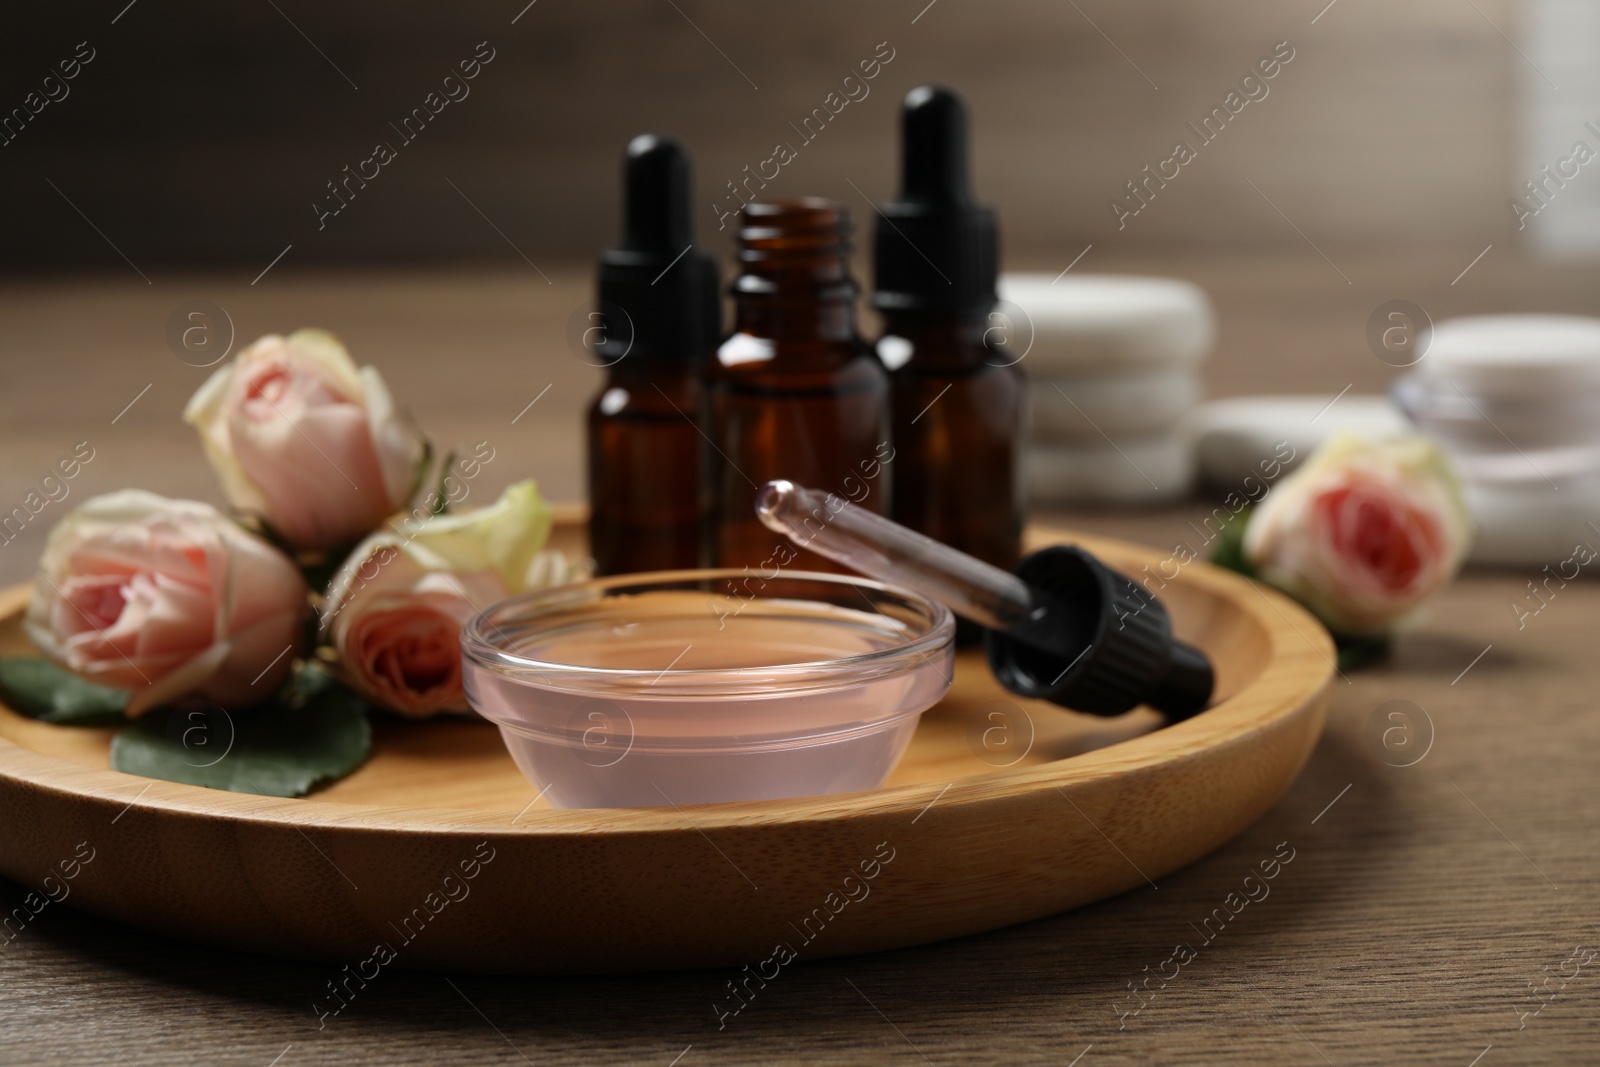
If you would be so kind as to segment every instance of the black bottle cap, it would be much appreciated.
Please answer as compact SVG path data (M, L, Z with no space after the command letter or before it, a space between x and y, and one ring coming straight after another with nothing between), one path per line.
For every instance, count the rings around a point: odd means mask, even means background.
M605 339L597 345L598 354L610 364L621 358L700 362L720 337L721 305L715 259L692 246L690 161L687 151L674 138L645 133L631 140L624 158L624 230L621 245L601 254L598 283L599 310L606 318Z
M997 302L998 233L994 212L973 201L968 182L967 122L964 103L956 93L935 85L915 88L905 98L902 116L902 190L899 199L881 205L876 229L874 306L882 310L944 310L958 313L987 310Z
M1214 689L1214 671L1203 653L1173 638L1169 616L1160 601L1127 577L1105 566L1089 553L1071 546L1054 546L1027 557L1015 570L1044 608L1035 618L1007 632L986 631L985 649L992 672L1007 689L1020 696L1048 700L1074 710L1102 716L1116 716L1146 703L1177 721L1205 710Z

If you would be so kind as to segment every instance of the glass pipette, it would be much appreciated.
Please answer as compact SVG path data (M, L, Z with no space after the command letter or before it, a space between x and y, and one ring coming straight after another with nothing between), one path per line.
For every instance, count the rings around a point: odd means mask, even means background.
M757 495L756 512L765 527L786 535L798 545L872 578L912 589L944 602L953 612L991 629L1008 630L1028 619L1037 610L1027 585L1011 574L844 500L782 480L768 482Z
M763 524L796 544L866 576L911 589L944 603L955 613L986 627L985 650L997 679L1018 695L1047 699L1081 711L1113 716L1145 702L1178 720L1205 709L1215 681L1209 662L1201 652L1173 638L1166 609L1152 593L1107 567L1080 547L1057 546L1032 554L1011 574L840 498L784 480L768 481L756 498L756 512Z

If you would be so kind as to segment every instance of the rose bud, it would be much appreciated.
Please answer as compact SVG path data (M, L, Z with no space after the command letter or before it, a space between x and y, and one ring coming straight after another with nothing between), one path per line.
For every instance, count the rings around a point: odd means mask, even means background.
M322 620L338 653L344 680L375 703L408 717L425 717L444 711L469 711L462 686L459 637L462 626L476 613L507 596L572 580L576 573L559 551L541 551L551 529L551 512L532 481L509 486L495 504L473 511L408 520L403 530L385 530L368 538L351 554L332 581Z
M420 435L400 419L380 374L372 367L357 368L342 344L330 333L306 329L285 337L265 335L221 368L192 396L183 417L197 429L232 506L259 515L293 548L307 550L342 548L358 541L409 500L417 487L423 450Z
M92 682L132 691L126 710L130 717L185 696L201 697L233 709L270 699L288 674L303 643L309 591L291 560L205 503L167 499L142 490L125 490L89 499L51 529L24 624L30 637L47 657Z
M1253 512L1243 535L1243 555L1261 577L1305 603L1335 632L1348 635L1379 634L1394 627L1455 575L1470 548L1472 529L1460 485L1442 453L1429 441L1416 435L1373 444L1346 434L1329 439L1301 468L1271 490Z

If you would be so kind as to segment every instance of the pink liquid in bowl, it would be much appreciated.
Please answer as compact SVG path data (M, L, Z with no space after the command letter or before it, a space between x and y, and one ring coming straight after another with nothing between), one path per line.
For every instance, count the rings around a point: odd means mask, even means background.
M808 573L749 583L741 572L676 572L610 578L516 598L485 611L463 631L465 686L472 706L499 726L511 755L528 780L557 807L642 807L791 797L870 789L881 785L904 751L922 712L943 697L951 677L953 620L941 604L864 579Z

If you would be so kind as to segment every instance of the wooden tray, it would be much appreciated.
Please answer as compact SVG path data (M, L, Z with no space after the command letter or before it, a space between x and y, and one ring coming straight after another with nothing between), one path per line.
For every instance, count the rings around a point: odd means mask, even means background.
M158 933L230 948L361 965L387 962L400 967L560 973L680 969L771 961L780 944L801 960L872 951L970 934L1051 914L1140 886L1200 857L1241 831L1278 799L1307 759L1322 729L1333 666L1332 640L1299 606L1236 575L1194 562L1163 593L1180 637L1208 651L1217 666L1219 705L1167 730L1147 708L1105 721L1010 697L992 681L979 655L962 654L950 696L925 716L908 752L885 787L869 793L684 808L555 811L540 801L506 755L495 728L474 722L377 723L372 759L352 776L307 799L264 798L144 779L107 770L111 731L43 725L0 707L0 873L41 890L62 861L94 852L68 885L67 905ZM1030 545L1077 541L1130 573L1168 558L1156 549L1035 528ZM19 623L26 587L0 593L0 655L28 654ZM567 512L556 543L582 551L582 521Z

